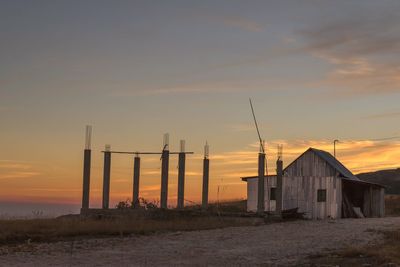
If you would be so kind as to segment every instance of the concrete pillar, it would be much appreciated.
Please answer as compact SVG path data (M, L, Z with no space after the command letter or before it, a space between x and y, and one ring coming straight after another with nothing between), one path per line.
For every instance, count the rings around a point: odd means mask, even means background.
M103 181L103 191L102 208L104 209L108 209L109 207L109 202L110 186L110 182L111 162L111 157L110 146L106 144L106 149L104 153L104 162Z
M202 198L202 208L203 210L207 210L208 206L208 201L209 181L209 157L208 159L209 153L209 147L207 143L206 144L204 148L203 170L203 179Z
M281 216L283 207L283 161L279 159L277 161L277 179L276 198L276 211L277 215Z
M169 162L169 150L163 150L162 154L162 158L161 177L161 188L160 207L163 209L167 209L168 193L168 182Z
M184 196L185 176L185 162L186 154L182 152L180 153L179 153L178 180L178 191L177 208L179 209L183 209L184 207Z
M84 152L84 157L83 176L83 186L82 205L82 209L88 209L89 207L89 199L90 183L90 179L91 159L91 150L89 149L85 149Z
M89 209L89 203L90 181L91 159L91 144L92 126L86 124L85 143L84 158L83 175L82 200L82 204L81 209L84 210Z
M133 193L132 204L134 207L138 207L140 203L139 202L139 189L140 171L140 158L139 156L135 156L134 159L134 165L133 184Z
M202 208L203 210L207 210L208 206L208 198L209 180L209 160L208 158L204 158L203 163L203 180L202 199Z
M258 160L258 194L257 209L257 213L261 214L264 213L265 207L265 196L264 198L265 190L264 186L265 168L265 153L259 153Z

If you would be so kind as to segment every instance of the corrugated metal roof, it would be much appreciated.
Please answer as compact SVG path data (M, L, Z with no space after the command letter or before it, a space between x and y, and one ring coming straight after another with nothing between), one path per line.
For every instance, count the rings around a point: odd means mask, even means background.
M344 165L333 156L329 153L325 151L316 149L314 148L310 148L311 152L312 151L324 160L332 167L338 171L343 177L349 179L349 180L360 181L360 179L354 175L353 175L351 171L347 169Z

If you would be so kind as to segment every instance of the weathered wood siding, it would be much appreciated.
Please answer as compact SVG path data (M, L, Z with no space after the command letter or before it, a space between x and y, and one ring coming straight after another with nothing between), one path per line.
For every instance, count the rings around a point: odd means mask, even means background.
M257 212L255 211L257 211L258 185L258 178L252 178L247 180L247 197L248 195L247 204L247 211ZM264 204L265 210L266 211L275 211L276 209L276 201L274 200L269 200L270 198L270 191L271 187L276 187L276 176L270 177L272 176L267 176L269 177L265 177L264 187L265 189L265 194L264 192L265 200Z
M363 200L363 213L365 217L384 217L385 213L384 188L374 187L375 186L371 186L366 190L364 191Z
M337 177L338 175L337 171L333 168L324 160L311 151L307 151L299 158L286 168L284 174L284 193L283 202L284 209L289 209L298 207L300 212L305 212L307 218L313 219L336 218L341 218L342 188L341 179ZM317 193L319 189L326 189L326 202L317 202Z
M384 217L385 215L385 188L380 188L380 204L379 217Z
M336 218L340 218L341 210L341 198L342 194L341 179L334 177L291 177L283 176L283 209L290 209L298 207L300 212L304 212L306 214L306 218L313 219ZM257 194L258 178L252 178L247 180L247 211L257 212ZM276 200L270 200L270 189L276 187L276 176L265 178L265 211L276 211ZM317 202L317 189L327 189L327 202Z
M297 177L301 176L310 177L334 177L338 176L337 171L329 165L326 161L322 159L310 150L306 152L299 158L287 167L284 172L288 176L292 176Z
M299 212L304 212L306 217L310 219L341 218L341 212L342 192L341 179L336 177L325 177L303 176L283 176L283 209L299 208ZM317 191L320 189L326 189L326 202L317 202Z

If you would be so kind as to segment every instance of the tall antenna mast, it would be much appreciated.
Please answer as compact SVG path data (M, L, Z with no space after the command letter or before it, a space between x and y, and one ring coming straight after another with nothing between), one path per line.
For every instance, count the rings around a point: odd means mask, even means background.
M250 97L249 99L250 105L253 117L257 132L259 139L260 145L260 149L262 153L265 153L264 147L264 143L261 137L258 126L254 110L252 103L252 101Z

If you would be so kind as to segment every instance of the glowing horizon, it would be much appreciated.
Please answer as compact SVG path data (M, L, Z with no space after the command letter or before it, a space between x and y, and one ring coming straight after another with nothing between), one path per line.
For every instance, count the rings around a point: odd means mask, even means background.
M257 175L257 165L258 143L254 142L241 150L211 154L210 159L211 163L210 178L210 202L221 200L246 199L246 183L241 181L240 177ZM342 140L337 147L337 156L340 161L355 174L365 172L397 168L400 157L400 141ZM76 204L81 205L82 184L82 175L77 175L69 184L63 185L59 180L56 188L33 188L26 190L21 190L18 195L0 189L1 193L1 200L20 202L27 201L45 203ZM112 207L118 202L132 198L133 164L132 156L114 154L112 159L111 188L110 197ZM284 144L284 166L288 165L310 147L321 149L331 152L333 146L331 140L315 140L311 141L297 140L276 140L268 143L266 151L268 160L267 165L269 174L275 173L276 148L278 144ZM160 160L155 156L142 156L142 162L140 196L148 200L158 202L160 193ZM202 169L202 161L203 155L199 153L188 157L187 162L185 198L195 203L200 203L201 195ZM100 152L103 148L95 149L91 152L100 154L92 162L92 171L90 197L91 208L101 206L103 160ZM43 175L42 171L27 163L0 160L0 165L9 175L2 174L2 179L24 178L33 179ZM176 206L177 182L177 161L172 155L170 164L169 193L169 206ZM81 169L72 171L74 177Z

